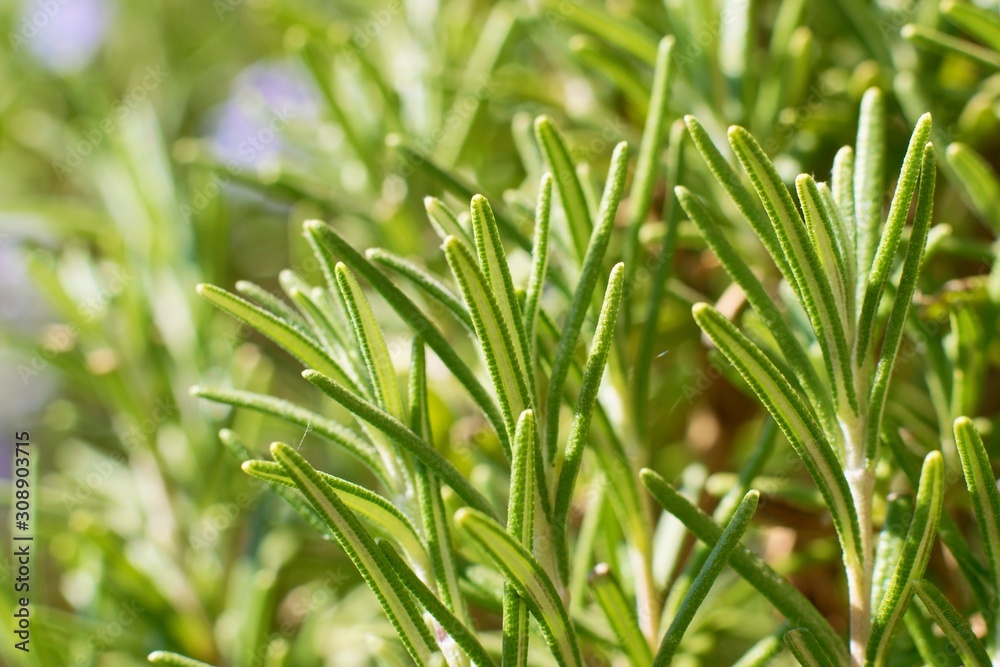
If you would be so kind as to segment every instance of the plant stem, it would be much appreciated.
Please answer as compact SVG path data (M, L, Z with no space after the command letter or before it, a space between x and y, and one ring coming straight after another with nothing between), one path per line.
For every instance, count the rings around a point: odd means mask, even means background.
M849 420L844 429L848 464L845 472L857 514L863 559L859 562L854 554L845 553L844 557L849 589L850 619L850 651L852 667L863 667L872 624L871 596L873 571L872 504L875 478L874 471L865 461L863 435L865 431L863 418Z

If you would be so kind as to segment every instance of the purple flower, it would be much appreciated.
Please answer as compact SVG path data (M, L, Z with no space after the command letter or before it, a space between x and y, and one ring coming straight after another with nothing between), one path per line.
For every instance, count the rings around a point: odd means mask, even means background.
M102 43L109 23L110 9L105 0L24 0L18 25L10 39L16 52L24 47L48 69L62 73L74 72L86 66Z

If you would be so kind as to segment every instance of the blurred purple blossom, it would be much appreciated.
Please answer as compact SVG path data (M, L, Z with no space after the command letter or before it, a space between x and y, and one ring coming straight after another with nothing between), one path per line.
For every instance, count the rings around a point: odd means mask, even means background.
M319 108L319 94L301 70L286 62L262 62L252 65L239 74L234 83L232 94L219 110L212 132L212 145L218 157L224 162L244 166L257 164L275 157L283 151L284 143L280 135L290 120L315 118Z
M16 50L24 45L35 58L52 71L67 73L82 69L87 65L103 42L110 21L111 8L106 0L23 0L20 19L11 40Z

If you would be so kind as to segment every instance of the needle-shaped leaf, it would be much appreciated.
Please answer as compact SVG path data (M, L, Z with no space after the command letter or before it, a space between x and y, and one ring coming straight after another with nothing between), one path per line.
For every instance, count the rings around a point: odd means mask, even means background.
M835 452L808 407L762 351L737 330L735 326L719 312L706 304L697 304L692 311L696 321L751 387L782 429L816 483L831 513L846 556L862 561L858 519L844 472Z
M439 595L446 606L466 625L470 624L468 611L459 587L457 559L452 546L450 519L446 512L441 494L440 483L436 475L425 466L418 463L415 470L416 485L421 518ZM409 401L411 413L410 426L414 433L429 443L433 442L430 423L426 369L426 357L423 340L418 337L413 340L411 356L411 367L409 389Z
M426 546L411 522L400 510L387 499L363 487L327 473L317 471L321 480L332 488L349 508L372 524L379 531L386 536L392 538L424 571L428 571L430 562ZM255 459L246 461L242 465L242 470L252 477L294 488L296 484L281 464Z
M923 579L916 582L914 586L916 594L924 605L931 617L952 644L966 660L967 664L988 667L991 663L990 658L982 644L967 622L936 586L927 580Z
M536 479L535 465L538 459L537 440L533 411L527 410L520 415L516 428L511 476L511 485L507 518L507 533L530 553L533 547ZM507 582L504 589L503 612L503 640L502 661L503 667L524 667L528 664L529 628L528 608L513 583Z
M368 442L362 439L340 424L290 402L265 395L239 390L230 390L195 386L189 391L192 395L219 403L245 408L276 417L288 422L311 430L341 447L367 465L379 478L383 482L391 486L388 476L375 448Z
M569 574L569 560L567 535L569 510L578 474L589 435L593 412L608 356L613 342L616 323L623 290L624 265L619 263L614 268L611 274L598 322L591 351L587 361L570 432L558 478L552 523L553 539L557 553L560 575L567 581Z
M760 210L749 191L745 187L736 171L728 163L699 122L692 116L685 116L685 121L692 140L717 180L723 187L763 244L782 274L790 281L793 277L775 232L768 219Z
M147 659L151 664L158 665L162 665L166 667L213 667L207 663L192 659L182 655L166 651L154 651L148 655Z
M959 183L977 215L996 232L1000 232L1000 181L990 165L984 158L966 144L954 143L947 148L946 155L948 163L957 175Z
M549 172L542 176L536 209L531 270L524 305L524 323L525 337L528 342L530 356L529 358L530 368L534 369L537 365L537 322L541 305L541 299L548 271L548 263L553 179Z
M322 289L314 290L303 281L296 281L297 284L289 286L286 291L290 299L294 302L308 322L311 331L315 332L317 338L329 352L344 368L345 372L350 373L355 382L360 383L353 369L345 355L347 337L343 335L336 321L335 316L325 299L325 293ZM287 274L287 270L281 272L282 277Z
M358 396L332 379L314 370L305 370L302 376L353 414L382 432L434 472L466 502L471 506L491 516L497 515L490 504L458 470L438 452L410 430L406 425L371 403Z
M925 113L919 120L913 132L901 169L895 192L892 199L885 226L877 247L870 271L858 274L865 282L858 322L855 358L857 367L861 367L873 350L877 310L885 284L893 264L903 227L909 214L912 201L920 180L927 142L931 131L931 116Z
M889 584L903 547L913 511L913 501L911 496L897 495L889 498L886 516L876 547L872 578L871 608L877 610L884 596L885 591Z
M831 659L824 649L808 630L800 628L796 628L785 634L784 639L785 645L794 656L802 667L837 667L836 663Z
M387 542L380 541L378 545L395 573L406 588L413 596L441 626L455 642L478 667L489 667L496 664L471 629L448 609Z
M306 321L296 310L281 299L257 284L242 279L235 284L236 291L247 298L257 302L261 306L276 316L298 326L308 335L308 325Z
M481 270L486 279L486 284L491 291L499 307L500 323L507 329L507 336L513 341L513 349L517 368L529 378L533 377L533 368L529 365L530 356L523 321L523 312L515 292L506 256L492 209L485 197L478 195L472 198L470 206L473 231ZM528 388L534 383L528 382Z
M634 275L641 226L648 216L652 200L653 187L656 177L665 136L665 120L674 68L672 57L675 40L671 35L660 39L654 72L650 106L646 119L640 144L635 172L629 198L629 206L622 258L626 268L625 284L630 284Z
M943 32L915 24L907 24L901 29L900 34L903 38L927 50L946 55L956 55L966 58L987 69L995 71L1000 70L1000 55L995 51L981 46L972 42L954 37Z
M844 146L836 154L832 171L831 185L833 198L843 223L843 231L849 255L847 259L851 276L857 276L857 224L855 214L854 175L855 174L854 151L850 146ZM852 323L856 314L852 312L851 317Z
M263 480L275 493L285 499L302 519L320 534L328 539L332 537L326 524L309 503L298 493L281 482L270 480ZM220 440L229 453L240 463L254 459L254 454L248 449L234 432L224 428L219 433Z
M470 249L474 246L473 238L468 229L462 225L453 211L442 201L434 197L425 197L424 202L425 208L432 226L443 242L449 236L454 236L465 242Z
M427 665L436 649L436 643L409 592L401 583L393 567L354 513L311 465L292 448L281 443L274 443L271 448L272 457L283 467L299 489L329 525L339 543L374 593L409 654L418 665Z
M932 218L936 171L935 162L935 152L931 144L927 144L924 150L919 182L916 209L908 247L904 259L902 272L889 316L880 356L876 369L869 401L869 418L865 444L867 461L874 462L876 455L887 392L907 317L920 273L928 232Z
M685 596L658 650L653 663L654 667L662 667L670 663L698 609L704 601L718 576L739 544L756 510L760 493L752 489L744 497L732 518L714 546L707 560Z
M474 324L466 306L454 292L427 271L406 259L380 248L368 249L366 254L369 259L380 266L390 269L405 277L413 283L432 299L443 306L471 332L474 332Z
M825 422L832 418L833 414L829 393L821 381L805 351L772 299L750 268L732 246L703 203L686 188L680 186L675 189L679 202L690 219L698 228L703 238L733 281L741 287L750 305L762 319L780 347L785 358L803 387L813 406Z
M601 273L603 260L614 224L619 202L622 195L627 168L628 145L623 141L617 145L612 156L608 179L602 196L598 220L588 245L577 288L574 293L570 311L564 323L562 333L550 373L546 409L544 458L549 464L553 463L557 444L559 412L565 381L570 368L583 323L592 301L594 291Z
M869 274L878 244L882 220L882 201L885 184L885 147L886 113L882 90L871 88L864 93L860 109L856 142L853 181L854 203L854 216L857 224L856 245L856 275L862 278ZM860 309L864 287L864 280L858 283L857 308Z
M535 120L535 132L540 147L553 176L569 229L569 236L577 255L577 259L582 263L584 259L593 226L585 195L570 154L564 140L551 119L546 116L541 116Z
M959 453L966 482L972 502L995 591L1000 591L1000 493L993 475L989 457L982 440L972 420L965 417L959 417L954 424L955 443ZM1000 654L1000 615L994 613L994 635L996 644L995 653Z
M592 571L588 580L592 594L603 611L608 622L618 639L633 667L647 667L652 664L653 655L648 642L641 632L635 613L635 606L629 602L607 563L599 563Z
M508 434L512 440L518 415L532 404L524 370L519 361L521 357L516 350L519 344L511 335L493 292L488 286L486 278L465 246L454 237L449 237L444 244L444 250L450 267L460 287L474 322L477 336L498 397Z
M926 456L922 469L911 523L891 580L888 585L884 596L874 616L871 634L866 651L866 664L880 665L884 661L894 629L904 613L913 593L913 586L922 576L931 555L942 510L944 466L940 451L932 451Z
M196 287L199 294L214 305L272 340L307 367L317 369L347 385L360 394L361 389L339 364L324 351L315 340L303 333L298 326L285 321L270 312L252 304L216 286L205 284L201 284Z
M782 638L783 629L779 629L778 634L774 634L764 638L759 641L746 652L732 667L764 667L771 664L772 660L783 650L784 646Z
M940 5L940 11L948 20L996 51L1000 51L1000 18L996 13L971 3L957 0L943 0Z
M383 333L367 298L353 274L344 264L338 263L335 268L335 275L341 295L347 307L357 343L360 348L375 390L375 396L378 403L383 409L398 420L405 420L406 416L395 371Z
M324 260L324 265L329 262L330 256L337 256L382 296L396 312L414 331L418 333L460 382L487 417L505 446L509 446L509 441L502 415L496 404L468 366L458 355L452 344L406 295L372 263L359 253L341 236L329 226L317 221L307 221L305 225L305 233L318 253ZM335 286L335 280L331 275L330 279Z
M566 610L551 580L534 557L496 522L480 512L464 507L455 516L456 523L493 562L515 588L538 622L544 637L560 667L581 667L582 659L575 632Z
M850 353L847 342L847 326L841 319L831 283L824 270L815 247L788 191L773 165L757 142L745 129L735 126L729 129L730 143L748 175L764 206L792 273L789 280L804 308L823 352L829 377L832 381L835 404L840 409L846 406L856 414L858 407L853 385Z
M828 207L823 195L814 179L807 174L800 174L796 180L796 188L811 241L816 248L821 263L830 280L840 320L847 329L849 338L853 332L853 292L852 273L848 272L847 261L850 257L843 234L843 224Z
M766 598L793 624L808 629L821 643L827 652L846 662L847 654L842 640L819 611L789 582L771 568L752 551L740 544L729 557L729 565ZM654 498L671 514L681 521L699 540L713 547L720 541L723 529L652 470L644 469L639 473L643 483Z

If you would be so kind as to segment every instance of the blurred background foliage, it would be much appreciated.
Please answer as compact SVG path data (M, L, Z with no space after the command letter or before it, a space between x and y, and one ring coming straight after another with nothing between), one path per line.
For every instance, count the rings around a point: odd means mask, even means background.
M637 145L646 115L657 40L666 33L677 37L670 118L693 112L721 145L729 123L750 128L788 180L801 171L826 175L840 145L853 144L859 99L869 85L882 87L890 104L888 165L899 165L912 122L932 110L944 168L935 210L938 223L913 328L914 353L900 371L889 413L920 442L947 440L953 416L975 414L995 454L998 382L996 234L1000 233L1000 195L972 200L954 166L974 150L982 179L998 168L999 46L932 0L806 2L802 0L633 1L543 0L490 3L476 0L138 2L134 0L12 0L0 6L0 28L7 37L0 65L0 280L2 287L3 473L8 480L13 431L30 430L38 458L35 529L42 548L34 571L35 651L26 659L1 642L0 656L11 665L142 665L149 650L162 647L226 666L406 664L379 609L346 558L240 471L218 444L217 428L230 427L256 448L276 439L300 444L316 466L357 482L367 481L348 459L331 458L317 438L267 417L198 402L187 391L199 382L272 393L337 416L339 408L316 397L278 350L198 301L193 286L250 280L275 293L284 266L317 283L321 274L299 232L303 218L326 218L360 247L381 246L440 272L445 266L423 212L425 195L439 196L463 210L470 192L482 192L527 230L541 166L530 123L541 112L556 119L594 188L618 139ZM733 304L725 275L688 222L679 220L673 270L657 326L644 445L650 464L710 506L753 446L762 414L738 382L720 381L688 312L694 300ZM821 524L815 492L796 475L780 478L759 514L757 546L842 629L846 620L833 531ZM779 621L746 585L731 577L685 641L688 664L727 664ZM433 417L440 444L475 481L478 461L496 455L497 444L453 385L433 384ZM753 268L773 278L776 272L693 152L679 179L732 222L726 231L759 259ZM661 181L640 240L639 265L653 273L672 201ZM637 281L625 318L641 322L654 281ZM405 337L405 328L386 311L382 319ZM622 252L619 233L608 256Z

